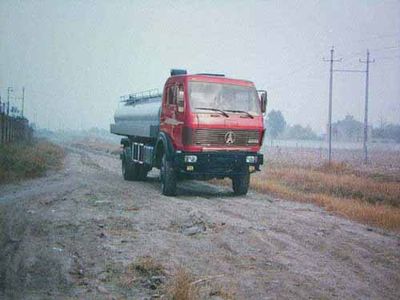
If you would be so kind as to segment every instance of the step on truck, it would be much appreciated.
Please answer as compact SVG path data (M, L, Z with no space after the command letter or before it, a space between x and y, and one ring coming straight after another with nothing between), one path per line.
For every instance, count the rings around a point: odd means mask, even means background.
M228 78L221 74L196 74L190 75L184 70L173 69L165 84L163 91L151 90L122 97L114 116L115 123L110 126L110 132L125 137L121 139L121 149L122 173L124 180L143 181L152 168L160 168L161 193L168 196L176 195L178 181L186 179L204 180L230 178L235 195L246 195L249 187L250 174L260 170L263 160L263 155L259 153L264 137L264 118L267 102L267 92L257 90L251 81Z

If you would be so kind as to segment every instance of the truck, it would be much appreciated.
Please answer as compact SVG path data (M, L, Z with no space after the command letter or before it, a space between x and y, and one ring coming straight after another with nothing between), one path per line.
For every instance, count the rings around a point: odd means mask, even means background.
M149 171L155 168L160 170L161 193L167 196L176 196L178 181L189 179L204 180L230 178L234 195L247 195L251 174L258 171L263 163L263 156L260 152L264 137L264 118L267 102L267 92L263 90L257 91L254 84L250 81L225 77L223 74L188 74L186 70L172 69L162 91L152 90L122 96L117 110L114 115L114 124L109 125L111 133L122 136L120 157L122 168L122 175L125 180L137 181L145 180Z

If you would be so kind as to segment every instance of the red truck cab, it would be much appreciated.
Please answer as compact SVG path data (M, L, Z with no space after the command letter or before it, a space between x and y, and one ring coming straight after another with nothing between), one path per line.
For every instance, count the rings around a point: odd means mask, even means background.
M184 178L205 179L230 177L233 181L233 187L236 194L247 194L250 173L257 171L263 162L263 156L259 152L262 145L264 133L263 115L266 103L266 92L261 93L260 97L253 83L247 80L231 79L219 74L201 74L189 75L178 70L177 74L173 74L166 82L163 92L160 116L160 126L159 131L167 136L171 143L174 153L171 166L175 171L177 178ZM161 172L166 171L161 168ZM162 162L160 157L160 166Z
M171 136L175 149L187 152L218 151L245 151L258 152L261 146L264 132L263 118L260 100L253 83L245 80L231 79L220 75L216 76L211 74L185 75L171 76L167 81L164 88L160 121L160 131L165 132ZM233 132L228 142L224 139L218 139L220 132L216 130ZM214 132L216 136L210 136Z

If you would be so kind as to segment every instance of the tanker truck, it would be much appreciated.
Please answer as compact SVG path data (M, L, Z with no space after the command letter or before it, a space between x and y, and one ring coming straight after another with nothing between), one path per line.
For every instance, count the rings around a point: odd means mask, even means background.
M110 125L111 133L124 136L121 140L121 149L122 175L125 180L139 181L144 179L152 168L160 169L161 193L168 196L176 195L177 181L187 179L205 180L231 178L234 195L246 195L249 187L250 174L260 170L264 157L259 151L262 145L265 131L263 123L267 102L267 91L257 91L251 81L228 78L221 74L187 74L186 70L172 69L161 93L155 90L132 94L122 97L114 116L115 123Z

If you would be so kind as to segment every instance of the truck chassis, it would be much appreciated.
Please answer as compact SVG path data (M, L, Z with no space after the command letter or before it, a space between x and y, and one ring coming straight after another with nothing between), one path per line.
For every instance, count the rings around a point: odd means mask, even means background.
M177 182L184 179L208 180L214 178L221 179L229 177L232 181L232 187L235 195L244 195L248 192L250 173L261 170L259 166L263 164L263 155L257 153L242 151L220 152L216 151L212 152L193 153L189 152L175 151L171 143L168 138L163 138L164 134L160 134L159 138L155 141L141 140L135 137L121 138L122 152L120 156L122 163L122 175L125 180L136 181L140 181L145 180L149 171L154 167L160 169L160 174L161 190L163 194L169 196L176 195ZM196 161L194 162L187 159L196 156ZM251 162L248 161L248 156L253 158Z

